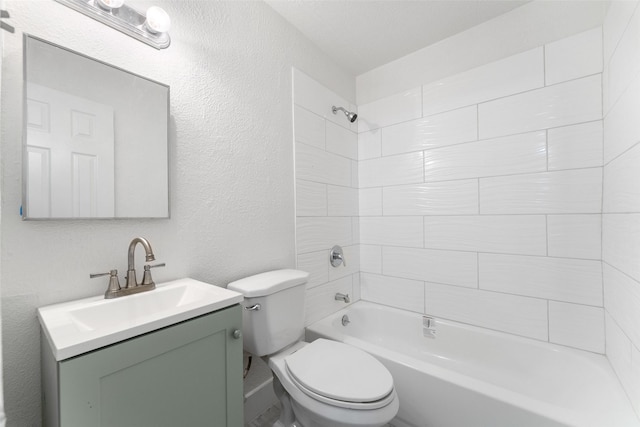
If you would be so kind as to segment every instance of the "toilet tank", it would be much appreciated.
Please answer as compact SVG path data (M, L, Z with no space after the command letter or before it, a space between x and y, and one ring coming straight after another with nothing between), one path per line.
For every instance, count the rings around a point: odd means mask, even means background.
M289 269L266 272L252 276L230 283L227 288L243 294L243 340L245 350L257 356L263 356L275 353L301 339L304 329L305 286L310 275L306 272Z

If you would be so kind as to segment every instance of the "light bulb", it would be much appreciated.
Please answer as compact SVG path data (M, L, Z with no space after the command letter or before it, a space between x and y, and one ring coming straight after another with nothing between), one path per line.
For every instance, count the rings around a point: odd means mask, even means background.
M117 9L121 7L124 3L124 0L98 0L96 1L99 7L107 11L111 11L113 9Z
M166 11L161 8L156 6L152 6L147 10L146 15L145 27L152 33L156 34L159 33L163 33L167 32L170 28L171 23L170 18Z

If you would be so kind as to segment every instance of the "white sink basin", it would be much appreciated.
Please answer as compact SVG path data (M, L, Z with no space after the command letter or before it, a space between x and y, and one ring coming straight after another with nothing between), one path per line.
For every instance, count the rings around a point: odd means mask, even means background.
M38 308L38 317L56 360L63 360L108 345L236 304L243 300L242 294L191 279L182 279L158 285L154 290L112 299L105 299L100 296Z

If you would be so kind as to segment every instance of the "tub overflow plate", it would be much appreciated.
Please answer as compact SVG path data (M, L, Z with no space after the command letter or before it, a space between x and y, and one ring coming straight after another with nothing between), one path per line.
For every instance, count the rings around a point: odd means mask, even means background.
M427 338L435 339L436 337L436 322L434 318L429 316L423 316L422 319L423 319L422 324L423 322L423 336Z

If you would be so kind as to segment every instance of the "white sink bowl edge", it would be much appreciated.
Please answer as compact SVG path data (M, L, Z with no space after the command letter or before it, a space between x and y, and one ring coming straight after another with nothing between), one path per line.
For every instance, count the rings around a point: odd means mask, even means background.
M187 278L158 284L154 290L107 300L102 296L93 297L42 307L37 310L41 327L56 360L61 361L121 341L231 306L242 301L244 297L240 293L192 279Z

